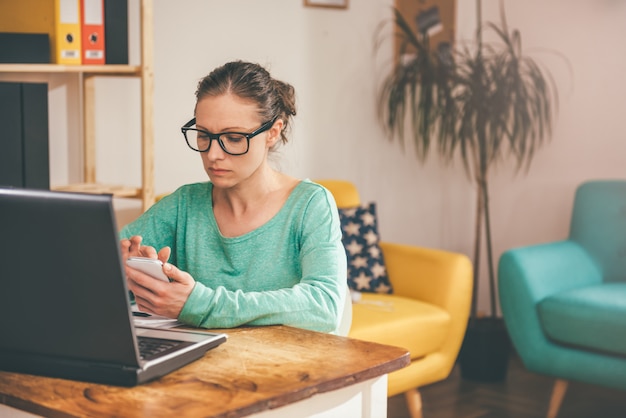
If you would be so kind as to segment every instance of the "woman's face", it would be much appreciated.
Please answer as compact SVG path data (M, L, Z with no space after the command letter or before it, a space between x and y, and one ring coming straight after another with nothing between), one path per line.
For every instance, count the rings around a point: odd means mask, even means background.
M278 120L269 130L250 138L248 153L234 156L226 153L216 141L212 141L210 148L207 152L201 153L204 168L215 187L226 188L234 187L252 177L267 163L268 150L272 147L279 138L282 121ZM197 129L202 129L214 134L229 132L250 133L256 130L267 121L261 120L258 114L258 108L254 102L245 100L233 95L227 94L220 96L203 98L197 102L195 113Z

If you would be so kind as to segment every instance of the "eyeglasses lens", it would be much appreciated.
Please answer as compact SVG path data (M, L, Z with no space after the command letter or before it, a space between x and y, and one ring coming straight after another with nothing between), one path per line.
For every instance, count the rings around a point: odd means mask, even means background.
M247 152L248 144L246 137L240 134L230 134L228 133L220 135L219 139L220 145L224 151L230 154L243 154ZM193 129L186 130L185 135L188 143L191 148L197 151L204 152L208 150L211 145L212 139L204 131L196 130L194 125Z

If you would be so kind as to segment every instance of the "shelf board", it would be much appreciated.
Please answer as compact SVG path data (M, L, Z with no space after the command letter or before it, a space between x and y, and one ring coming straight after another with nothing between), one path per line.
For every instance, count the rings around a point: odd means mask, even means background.
M108 185L96 183L78 183L80 184L75 184L59 186L54 186L50 189L56 191L77 192L95 194L111 194L116 197L137 198L142 196L142 192L141 188L116 185Z
M141 66L125 65L69 65L47 64L0 64L0 73L74 73L112 75L139 75L141 72Z

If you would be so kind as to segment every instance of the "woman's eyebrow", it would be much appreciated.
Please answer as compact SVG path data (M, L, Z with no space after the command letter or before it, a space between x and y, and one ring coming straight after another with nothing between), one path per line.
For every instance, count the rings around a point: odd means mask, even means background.
M205 128L205 127L196 123L196 128L210 133L212 134L229 133L233 132L236 133L245 133L249 130L248 128L238 127L227 127L222 129L222 130L215 132Z

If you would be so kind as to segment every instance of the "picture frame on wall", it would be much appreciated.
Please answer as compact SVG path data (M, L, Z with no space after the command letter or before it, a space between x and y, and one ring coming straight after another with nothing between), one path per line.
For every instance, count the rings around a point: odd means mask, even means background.
M457 0L394 0L395 7L402 15L415 32L424 31L428 32L431 50L439 49L448 54L455 41L456 23L456 8ZM396 62L402 58L399 56L400 46L399 39L395 37L394 54Z
M348 6L348 0L304 0L304 5L310 7L322 7L331 8L346 9Z

